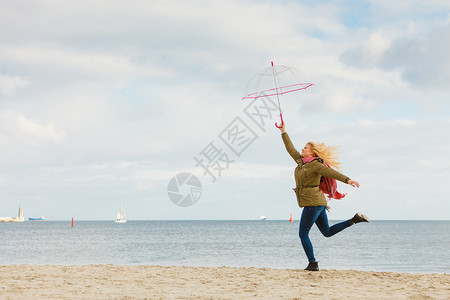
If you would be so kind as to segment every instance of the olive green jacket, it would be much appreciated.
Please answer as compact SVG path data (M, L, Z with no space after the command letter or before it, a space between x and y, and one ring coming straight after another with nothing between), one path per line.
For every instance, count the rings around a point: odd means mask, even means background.
M346 183L350 178L333 169L326 166L318 160L314 160L306 164L303 164L302 155L294 147L287 133L283 133L282 136L283 141L288 152L297 164L294 173L296 183L296 187L294 189L297 199L298 204L300 207L311 206L327 206L327 201L325 196L319 188L321 176L333 178L342 182Z

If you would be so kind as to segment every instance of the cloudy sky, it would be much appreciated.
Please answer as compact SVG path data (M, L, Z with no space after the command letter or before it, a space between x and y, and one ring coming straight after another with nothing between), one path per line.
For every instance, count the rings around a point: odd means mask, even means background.
M278 130L273 125L277 115L269 116L261 127L248 116L252 103L241 100L248 82L259 70L269 67L271 62L297 68L314 87L281 99L288 133L298 149L311 140L339 146L343 173L361 183L359 190L340 183L339 189L349 194L343 201L331 201L330 219L346 219L359 210L373 219L450 219L450 198L447 188L450 175L450 86L450 2L442 0L409 1L200 1L183 0L153 1L12 1L0 0L0 216L15 216L19 205L23 205L26 218L43 216L52 220L113 220L121 202L130 220L195 219L258 219L261 214L273 219L299 218L300 214L293 192L295 163L285 151ZM169 200L168 183L179 173L192 173L202 184L200 200L190 207L178 207ZM232 151L232 128L246 129L247 136L233 137L242 140L241 149ZM207 172L196 162L214 154L213 149L218 151ZM187 193L184 185L179 193Z

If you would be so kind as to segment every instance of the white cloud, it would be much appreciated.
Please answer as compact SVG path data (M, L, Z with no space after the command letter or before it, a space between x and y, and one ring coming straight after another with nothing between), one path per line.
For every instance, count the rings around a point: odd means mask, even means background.
M369 35L367 40L364 44L360 45L353 49L349 50L342 56L342 60L347 63L360 67L371 67L377 64L380 60L385 52L390 48L391 42L389 38L382 32L374 32Z
M12 94L18 89L24 88L32 84L31 83L31 82L19 76L10 76L3 74L0 73L0 94L6 95L10 95Z
M450 21L445 26L441 26L434 28L427 34L412 37L398 38L384 54L381 58L379 65L382 68L388 70L399 70L405 80L411 83L412 88L420 87L426 89L440 88L445 90L448 89L448 78L450 78L450 54L448 50L450 46Z
M29 142L33 142L37 140L41 140L58 141L62 140L65 136L64 130L56 127L52 122L48 122L44 124L32 120L24 116L22 113L9 110L7 111L0 111L0 123L3 130L3 134L14 138L18 137L22 139L25 143Z
M342 61L349 65L361 68L378 68L384 71L392 71L396 72L414 89L427 89L431 90L436 88L446 90L448 89L448 79L450 76L450 55L448 49L450 46L450 22L446 21L444 24L438 23L427 32L409 32L401 31L394 34L387 31L377 31L370 34L365 43L349 49L341 56Z
M9 64L14 64L23 72L32 73L39 77L40 84L45 84L45 81L52 81L61 85L73 85L82 84L87 87L91 85L95 88L114 85L118 89L138 78L164 78L170 76L170 71L150 64L143 65L133 62L131 58L117 55L93 51L83 51L52 45L10 45L0 48L0 56L8 59ZM28 82L17 77L9 80L10 84L9 91L13 88L13 84L21 86L25 86ZM8 88L6 80L0 77L0 84L5 80L4 89Z

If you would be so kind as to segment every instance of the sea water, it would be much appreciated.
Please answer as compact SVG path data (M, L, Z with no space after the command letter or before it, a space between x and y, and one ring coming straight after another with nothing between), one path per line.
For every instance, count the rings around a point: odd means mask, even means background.
M129 221L124 224L117 224L111 221L77 221L72 228L70 221L55 221L12 223L0 223L0 265L21 264L46 264L69 265L100 264L132 265L257 267L284 269L294 269L303 268L308 264L298 236L298 222L276 221L267 221ZM385 271L423 273L450 273L450 221L373 221L355 225L330 238L323 237L314 225L310 234L316 257L322 269L351 269L371 271Z

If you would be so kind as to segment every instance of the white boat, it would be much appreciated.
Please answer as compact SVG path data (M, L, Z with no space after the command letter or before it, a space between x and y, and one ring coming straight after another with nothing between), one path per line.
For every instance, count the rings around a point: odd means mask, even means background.
M115 221L113 222L118 223L126 223L127 220L126 217L125 213L123 209L122 205L121 203L120 208Z
M268 219L267 218L266 216L260 216L260 220L264 221Z

